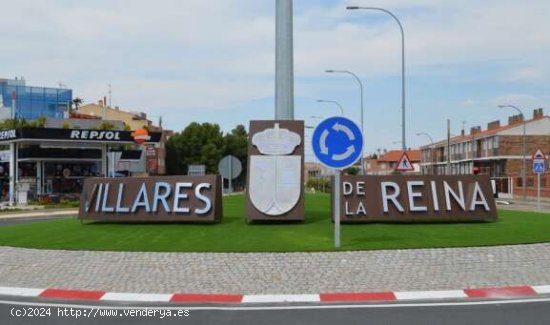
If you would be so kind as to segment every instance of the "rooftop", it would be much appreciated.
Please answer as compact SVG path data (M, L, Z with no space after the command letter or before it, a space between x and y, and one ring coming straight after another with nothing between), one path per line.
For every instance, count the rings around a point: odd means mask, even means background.
M494 135L500 132L514 128L522 126L524 124L528 124L545 119L550 119L550 117L543 115L542 107L538 109L534 110L532 119L524 121L522 116L518 115L510 116L509 120L507 125L500 125L500 120L496 120L489 123L486 130L482 130L480 126L472 127L469 134L463 134L449 138L451 143L456 143L465 142ZM447 144L447 139L443 140L434 142L433 146L439 146ZM421 146L421 149L429 148L432 144L428 145Z

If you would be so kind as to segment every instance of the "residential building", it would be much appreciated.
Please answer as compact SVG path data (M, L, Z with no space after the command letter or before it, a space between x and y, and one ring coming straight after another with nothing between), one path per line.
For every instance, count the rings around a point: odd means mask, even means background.
M528 196L536 196L536 176L532 170L532 162L531 157L537 149L541 149L547 156L550 151L550 117L544 116L543 109L534 109L531 120L525 120L522 115L509 116L507 125L501 125L499 119L488 123L486 129L482 130L480 126L472 127L468 135L463 129L461 135L446 139L421 147L422 153L421 171L425 174L435 174L439 175L448 174L454 175L467 174L473 174L474 167L481 173L502 181L499 185L499 192L505 192L512 196L521 192L523 187L521 175L523 163L523 129L525 125L526 137L526 150L527 166L526 191ZM550 180L547 172L541 178L541 192L543 196L550 197Z
M334 173L332 170L325 166L317 162L305 162L304 167L304 182L307 182L306 183L311 179L317 179L333 175Z
M117 106L113 107L107 106L104 99L99 101L96 103L86 104L79 107L77 112L81 114L89 115L98 117L105 120L117 120L122 121L127 124L130 130L136 130L144 127L148 128L152 126L152 121L148 120L146 114L142 112L130 112L122 110Z

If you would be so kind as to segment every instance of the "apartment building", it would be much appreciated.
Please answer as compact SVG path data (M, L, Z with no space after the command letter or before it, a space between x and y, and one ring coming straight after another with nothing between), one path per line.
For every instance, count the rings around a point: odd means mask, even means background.
M507 125L501 125L499 120L491 121L484 130L480 126L472 127L469 133L462 131L461 135L426 145L421 147L421 170L422 174L450 175L473 174L474 168L481 173L503 182L499 190L509 192L510 196L521 192L524 185L528 196L536 196L536 175L532 170L532 162L531 158L535 151L540 148L547 156L550 151L550 117L544 115L543 108L534 109L531 119L527 120L521 115L509 116ZM523 131L525 126L525 133L527 168L526 185L522 183L521 173L523 164ZM548 172L541 176L541 192L543 196L550 197L550 182Z

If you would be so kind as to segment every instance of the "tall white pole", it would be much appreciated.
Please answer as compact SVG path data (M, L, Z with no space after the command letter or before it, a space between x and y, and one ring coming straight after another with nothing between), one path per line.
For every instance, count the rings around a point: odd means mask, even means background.
M276 67L275 98L275 120L294 120L294 103L293 80L293 5L292 0L276 0Z
M540 173L537 173L537 210L541 211L540 210Z
M406 152L406 127L405 104L406 91L405 82L405 47L404 32L403 27L399 19L390 11L383 8L371 7L347 6L346 9L351 10L363 9L364 10L374 10L383 12L391 16L397 23L400 29L401 35L401 56L402 88L402 92L401 96L402 102L402 150Z
M360 78L354 73L350 71L346 70L334 70L330 69L332 70L325 70L325 72L330 73L345 73L351 75L357 82L359 86L360 90L360 112L361 114L360 121L361 132L364 136L364 102L363 98L364 98L363 92L364 92L363 88L363 84ZM360 159L361 168L360 171L361 175L366 175L364 160L364 155L362 151ZM363 143L363 152L365 147Z
M340 196L341 187L340 189L341 177L341 170L335 170L335 174L334 189L333 194L334 192L334 244L336 248L340 248L340 206L341 204Z
M451 161L450 142L450 119L447 119L447 158L446 175L450 175L451 173Z
M15 168L16 162L16 158L17 152L16 148L17 144L16 142L13 142L9 144L10 155L9 168L9 205L13 205L15 201L15 174L17 173L17 169Z

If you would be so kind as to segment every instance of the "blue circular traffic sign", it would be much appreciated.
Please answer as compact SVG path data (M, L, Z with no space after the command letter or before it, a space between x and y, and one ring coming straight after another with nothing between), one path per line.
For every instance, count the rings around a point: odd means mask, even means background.
M339 169L343 169L352 165L361 157L363 145L363 136L358 126L351 120L340 116L328 118L324 120L315 128L312 138L312 145L313 151L318 160L324 165L330 168Z

